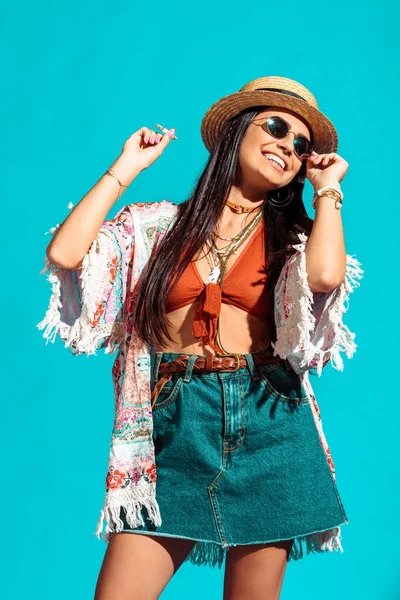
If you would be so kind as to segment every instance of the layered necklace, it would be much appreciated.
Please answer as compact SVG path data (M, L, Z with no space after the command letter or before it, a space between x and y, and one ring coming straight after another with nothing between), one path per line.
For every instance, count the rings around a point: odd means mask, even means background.
M206 257L210 270L207 282L210 283L219 283L222 288L222 282L228 261L232 254L237 254L239 248L248 238L260 222L263 216L262 210L259 210L255 218L243 228L237 235L232 238L227 238L214 233L206 243L209 248L209 252L206 253ZM230 243L222 248L217 248L215 241L216 237Z
M210 239L206 242L208 249L205 254L210 270L205 290L205 299L202 307L200 303L196 313L193 328L198 330L194 337L203 337L206 347L212 348L218 353L229 354L222 344L220 333L220 320L219 316L222 294L222 286L228 261L232 254L237 254L240 246L245 242L261 221L263 217L262 207L260 206L255 217L236 235L231 238L224 237L215 232L211 235ZM218 248L216 244L217 237L229 243L222 248ZM215 340L218 345L211 341L211 346L209 339L209 330L215 331ZM253 212L254 209L242 211L238 205L234 205L233 212ZM206 320L208 327L203 325Z

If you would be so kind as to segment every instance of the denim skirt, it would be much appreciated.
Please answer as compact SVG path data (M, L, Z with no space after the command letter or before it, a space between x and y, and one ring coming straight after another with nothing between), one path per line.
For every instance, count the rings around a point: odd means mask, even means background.
M308 398L298 376L285 361L255 367L253 358L256 353L245 354L247 366L233 372L193 373L193 362L198 355L192 354L185 372L175 373L161 391L153 407L153 436L157 471L156 494L163 523L157 527L150 521L144 507L142 513L145 524L133 529L126 522L124 508L120 515L126 532L190 539L199 542L187 559L196 564L221 565L229 546L269 543L297 538L304 540L308 534L328 531L348 522L338 491L321 444ZM153 358L152 390L161 376L158 372L159 363L177 359L179 353L156 353Z

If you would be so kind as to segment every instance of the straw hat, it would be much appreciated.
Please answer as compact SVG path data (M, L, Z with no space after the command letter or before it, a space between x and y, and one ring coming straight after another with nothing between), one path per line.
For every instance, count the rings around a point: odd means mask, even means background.
M239 91L223 97L212 105L205 114L201 124L201 134L207 149L211 152L218 136L224 125L229 119L244 109L254 106L269 106L288 109L296 113L306 121L311 129L313 136L313 147L317 153L328 153L337 151L338 143L338 135L333 124L318 108L317 101L311 92L305 87L292 79L276 76L257 78L243 86Z

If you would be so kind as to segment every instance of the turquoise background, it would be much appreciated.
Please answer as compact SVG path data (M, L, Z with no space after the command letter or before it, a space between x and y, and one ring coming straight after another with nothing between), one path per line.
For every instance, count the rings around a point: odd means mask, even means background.
M350 524L343 527L344 554L312 555L288 566L280 599L394 600L400 596L397 535L399 528L399 469L397 455L399 406L398 327L399 288L397 250L399 209L397 100L399 92L399 51L394 6L386 0L379 3L298 3L291 0L282 5L204 0L198 4L155 2L46 2L2 5L0 22L2 66L1 121L2 203L3 207L2 248L3 388L2 416L4 449L2 497L2 597L6 600L26 599L54 600L91 599L106 545L93 535L102 502L113 416L111 373L113 356L74 357L59 342L47 346L35 326L47 309L50 285L39 273L49 238L45 232L68 215L67 203L76 204L115 159L127 137L141 126L158 122L177 129L178 141L172 143L159 161L137 178L109 216L126 203L169 199L179 202L186 198L207 157L199 132L201 117L213 102L260 75L280 75L296 79L311 89L323 110L339 129L339 152L351 165L342 185L344 196L343 216L347 250L360 260L366 275L354 293L344 322L356 333L357 352L341 374L328 366L321 379L312 378ZM161 596L165 600L183 598L221 599L223 572L184 564ZM306 190L307 207L312 216L310 185Z

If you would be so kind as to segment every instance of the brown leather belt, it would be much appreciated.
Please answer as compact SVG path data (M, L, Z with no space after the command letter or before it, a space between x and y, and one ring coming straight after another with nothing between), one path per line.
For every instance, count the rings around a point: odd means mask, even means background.
M193 372L197 373L214 371L225 372L235 372L248 365L244 354L228 354L214 356L208 353L206 357L198 356L193 365ZM192 355L180 354L177 358L171 361L160 363L158 371L162 376L157 382L151 395L151 406L153 407L161 390L168 381L170 381L174 373L186 372L188 362ZM278 356L273 356L273 348L271 347L264 352L252 354L253 361L256 366L271 363L279 363L286 364L286 361Z
M201 372L219 371L222 372L235 372L242 368L247 366L247 362L244 354L230 354L215 356L209 354L205 357L199 356L194 363L192 371ZM159 373L163 374L172 373L185 372L190 355L180 354L175 360L159 364ZM255 365L259 365L273 363L284 362L279 356L275 356L271 353L265 352L252 355L253 359Z

